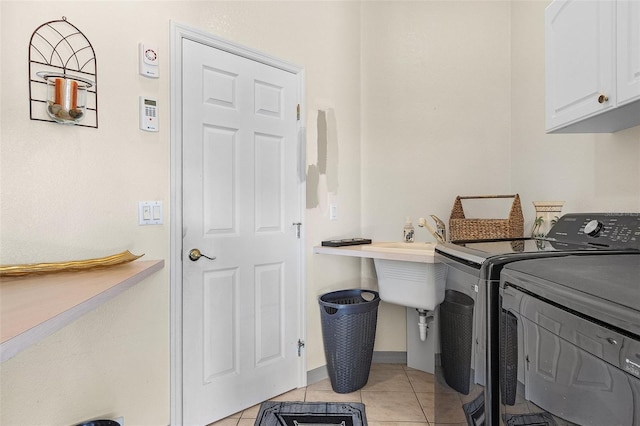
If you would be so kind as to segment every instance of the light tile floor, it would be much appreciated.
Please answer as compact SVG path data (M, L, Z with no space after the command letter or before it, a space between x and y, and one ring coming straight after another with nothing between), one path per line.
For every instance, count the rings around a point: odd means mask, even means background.
M365 404L366 415L369 426L467 426L462 405L473 400L482 392L482 388L476 386L472 388L468 395L460 394L448 386L441 377L410 368L400 364L373 364L367 385L359 391L347 394L334 393L328 378L303 388L293 390L272 399L276 401L334 402L360 402ZM213 424L217 426L253 426L261 406L257 405Z

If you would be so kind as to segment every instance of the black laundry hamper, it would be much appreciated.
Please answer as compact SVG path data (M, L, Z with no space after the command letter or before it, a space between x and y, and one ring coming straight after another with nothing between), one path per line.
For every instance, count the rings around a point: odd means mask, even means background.
M472 298L460 292L452 290L446 290L445 299L440 306L441 362L445 380L450 387L463 394L468 394L470 386L471 364L474 302Z
M353 392L365 386L368 380L372 359L377 319L377 310L380 300L378 292L364 289L352 289L327 293L319 297L323 339L328 372L333 390L337 393L348 393Z

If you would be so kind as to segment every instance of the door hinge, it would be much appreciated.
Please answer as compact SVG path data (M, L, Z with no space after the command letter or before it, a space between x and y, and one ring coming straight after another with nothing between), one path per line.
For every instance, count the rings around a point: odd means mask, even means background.
M291 225L296 226L296 235L299 240L301 236L301 227L302 223L300 222L295 222Z
M305 342L303 340L299 339L298 342L298 354L299 358L301 356L302 348L306 347L305 346Z
M300 104L297 104L296 112L297 120L298 121L300 121L301 111L301 109Z

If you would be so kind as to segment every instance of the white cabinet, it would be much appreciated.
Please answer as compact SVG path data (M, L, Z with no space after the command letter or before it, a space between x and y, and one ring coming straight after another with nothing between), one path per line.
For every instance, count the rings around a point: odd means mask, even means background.
M617 47L617 88L618 104L620 105L636 100L640 100L640 1L636 0L618 1L617 12L617 38L618 42Z
M545 11L546 105L546 132L587 133L606 133L640 125L640 0L601 0L597 1L579 0L554 0Z

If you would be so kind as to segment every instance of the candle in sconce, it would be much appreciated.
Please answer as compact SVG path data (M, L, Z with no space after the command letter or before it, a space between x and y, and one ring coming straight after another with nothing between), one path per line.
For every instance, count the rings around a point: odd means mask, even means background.
M73 124L83 119L86 111L86 105L87 89L95 84L92 81L77 77L54 73L55 74L48 74L40 71L37 75L45 79L47 86L47 113L53 120L62 123L66 123Z
M76 81L75 81L71 81L71 95L72 93L71 100L71 109L76 109L77 107L78 84Z
M69 111L77 107L77 97L78 85L76 81L68 79L56 78L55 83L55 99L54 103L59 105L65 110Z
M63 97L62 93L63 89L63 82L64 80L60 78L56 78L55 81L55 98L54 103L60 105L61 105L61 101Z

